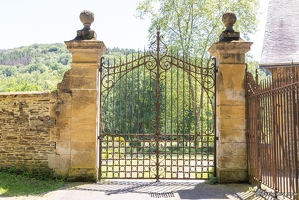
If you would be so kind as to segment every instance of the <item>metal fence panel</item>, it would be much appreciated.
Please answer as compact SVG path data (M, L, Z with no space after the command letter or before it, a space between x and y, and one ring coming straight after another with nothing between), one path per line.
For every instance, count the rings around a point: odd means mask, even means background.
M272 70L272 76L268 77L264 80L258 81L258 74L254 79L253 75L247 72L246 90L247 116L247 130L248 152L248 169L250 182L258 187L265 186L271 191L270 194L276 197L282 196L292 199L298 199L298 185L298 151L299 137L298 124L299 109L298 105L299 95L299 66L291 66L293 67L279 68Z

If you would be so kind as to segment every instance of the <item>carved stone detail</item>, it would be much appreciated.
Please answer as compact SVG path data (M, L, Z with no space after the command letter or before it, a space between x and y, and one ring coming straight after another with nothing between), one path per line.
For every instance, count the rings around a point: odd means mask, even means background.
M235 31L234 32L233 26L235 23L237 19L236 14L232 12L225 12L222 17L222 21L226 27L226 28L222 33L220 36L219 41L222 42L229 42L235 40L239 40L240 38L240 33Z
M84 10L81 12L79 17L84 26L83 30L90 30L90 27L94 20L94 15L91 11L85 10Z
M90 29L90 27L94 20L94 15L91 11L85 10L83 10L80 14L80 16L79 17L84 26L85 27L81 30L79 30L77 31L77 35L75 39L76 40L96 40L97 36L95 32L94 31Z

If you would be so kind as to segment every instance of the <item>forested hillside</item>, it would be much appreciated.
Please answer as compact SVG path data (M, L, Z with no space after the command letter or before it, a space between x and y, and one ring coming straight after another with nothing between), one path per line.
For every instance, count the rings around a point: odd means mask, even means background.
M34 45L27 46L6 50L0 48L0 92L27 91L45 91L54 90L57 88L57 84L62 80L64 74L71 66L71 53L67 49L65 44L32 44ZM108 49L106 53L108 57L111 56L116 56L125 55L134 50L114 48L112 49Z
M71 57L71 53L67 50L65 44L32 44L34 45L27 46L6 50L0 50L0 92L23 91L38 91L55 90L57 86L57 83L61 81L64 73L70 68Z
M66 45L57 43L58 44L35 44L28 46L5 50L6 49L0 49L0 92L27 91L45 91L54 90L57 88L57 84L61 81L65 72L71 68L71 53L67 50ZM136 52L132 49L127 49L113 48L107 50L105 57L110 59L115 57L117 61L121 56L124 60L126 55ZM256 70L257 63L250 62L248 66L249 70L253 72Z

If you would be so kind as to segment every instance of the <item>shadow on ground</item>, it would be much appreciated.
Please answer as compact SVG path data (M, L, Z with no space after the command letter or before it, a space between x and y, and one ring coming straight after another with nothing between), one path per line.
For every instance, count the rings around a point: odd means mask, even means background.
M106 181L98 183L67 183L65 187L57 190L40 195L6 198L3 199L16 200L63 200L67 199L78 200L91 200L95 199L112 200L182 200L187 200L205 199L209 200L214 199L248 199L252 200L263 199L259 197L256 197L254 192L249 191L250 185L248 184L225 184L211 185L202 181L167 181L155 182L151 180L142 180L138 181L136 180L116 181L118 180L110 181Z
M183 199L191 199L189 200L198 199L258 199L253 192L249 191L250 185L248 184L225 184L211 185L202 181L164 181L160 182L132 181L107 181L99 183L93 184L88 184L78 185L70 188L71 190L94 191L102 192L109 196L114 195L125 194L129 193L149 195L151 199L156 198Z

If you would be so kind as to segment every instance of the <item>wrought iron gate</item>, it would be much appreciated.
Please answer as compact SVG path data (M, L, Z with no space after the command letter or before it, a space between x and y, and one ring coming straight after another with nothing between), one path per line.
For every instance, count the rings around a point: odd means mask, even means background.
M100 179L112 179L116 178L135 179L145 178L162 179L206 179L214 175L214 163L215 147L214 143L215 123L215 70L214 63L210 63L205 67L199 67L196 58L187 58L167 48L165 44L160 40L159 30L155 41L151 45L148 51L136 52L126 56L112 59L101 58L100 77L100 165L99 173Z

